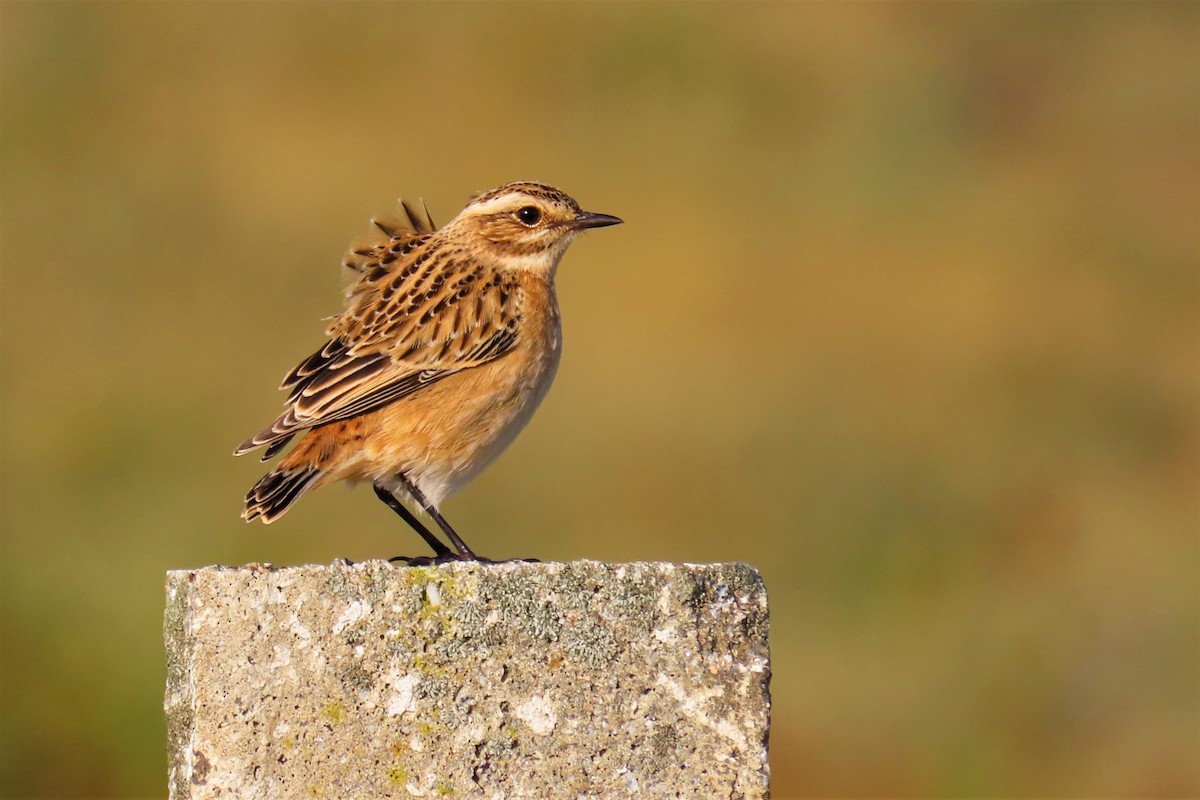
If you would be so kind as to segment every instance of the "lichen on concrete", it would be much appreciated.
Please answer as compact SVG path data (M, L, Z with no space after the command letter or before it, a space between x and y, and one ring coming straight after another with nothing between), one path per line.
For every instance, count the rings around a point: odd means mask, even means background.
M404 567L378 561L355 564L340 561L328 566L212 568L168 573L165 630L168 656L167 715L171 798L408 797L503 798L764 798L768 796L769 661L766 593L757 572L747 565L609 564L590 562Z

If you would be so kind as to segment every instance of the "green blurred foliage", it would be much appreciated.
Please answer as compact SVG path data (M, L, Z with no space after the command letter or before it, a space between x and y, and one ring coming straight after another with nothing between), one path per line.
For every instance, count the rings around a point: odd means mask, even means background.
M346 244L399 195L424 197L439 222L453 216L472 193L512 179L545 179L628 224L577 241L559 273L567 343L557 385L531 427L487 474L446 508L461 532L484 553L560 559L746 561L760 565L772 597L775 795L1168 796L1200 795L1200 481L1200 5L1193 3L751 4L5 3L0 6L3 518L0 782L5 797L161 797L164 783L161 623L163 570L221 562L323 562L411 553L418 543L369 492L319 491L270 529L239 522L239 498L264 468L229 451L278 412L277 378L321 341L319 319L339 309L338 262Z

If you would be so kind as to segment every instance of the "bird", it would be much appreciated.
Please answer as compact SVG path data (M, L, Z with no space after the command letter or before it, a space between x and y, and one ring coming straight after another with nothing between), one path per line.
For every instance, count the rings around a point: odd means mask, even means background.
M247 492L242 518L271 523L289 510L303 494L337 481L370 482L377 497L403 519L433 549L433 557L397 557L411 564L490 560L478 557L440 513L441 504L493 462L524 427L550 388L561 354L561 319L555 289L555 272L568 246L583 231L623 223L619 217L585 211L563 191L540 182L517 181L478 194L449 222L438 229L423 202L421 211L402 199L397 216L372 219L372 235L351 245L342 263L350 275L343 311L330 319L324 345L287 373L280 388L289 392L282 414L235 449L236 456L261 448L266 462L299 436L291 450ZM422 511L449 541L445 544L418 518Z

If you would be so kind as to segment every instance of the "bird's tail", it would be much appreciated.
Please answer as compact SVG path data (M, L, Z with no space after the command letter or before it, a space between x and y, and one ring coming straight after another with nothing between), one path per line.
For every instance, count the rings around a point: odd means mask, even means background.
M242 517L248 521L261 518L264 523L269 523L281 516L306 492L347 476L347 458L354 456L343 447L347 425L357 424L353 421L336 423L307 431L275 468L260 479L247 493Z
M314 486L323 475L323 471L309 464L288 465L285 461L258 481L247 494L245 500L245 508L242 514L243 519L251 521L260 517L263 522L268 524L284 514L304 493Z

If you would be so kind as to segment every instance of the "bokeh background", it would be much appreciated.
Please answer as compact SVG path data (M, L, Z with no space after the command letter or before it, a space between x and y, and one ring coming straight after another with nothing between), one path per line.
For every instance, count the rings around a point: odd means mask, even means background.
M558 380L540 414L507 455L445 510L465 536L486 554L615 560L746 561L760 566L772 598L775 796L1196 796L1200 787L1200 5L1193 2L740 4L4 3L0 7L3 460L0 700L0 783L5 797L162 797L165 791L161 629L163 571L222 562L322 563L408 553L418 543L368 491L322 490L269 529L239 521L240 498L264 468L229 452L279 410L278 378L322 341L320 319L340 309L340 255L397 196L423 197L441 223L475 192L512 179L544 179L628 223L578 240L558 273L567 340Z

